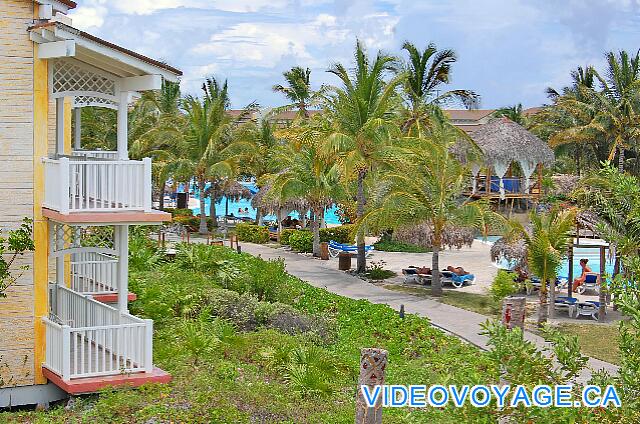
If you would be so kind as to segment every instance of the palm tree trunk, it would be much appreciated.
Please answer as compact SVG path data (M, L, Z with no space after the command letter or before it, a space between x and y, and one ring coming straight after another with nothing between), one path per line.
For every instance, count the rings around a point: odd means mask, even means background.
M442 296L443 292L441 280L439 261L439 256L440 246L434 243L432 250L432 277L431 294L434 296Z
M576 173L579 177L581 175L580 158L580 150L577 146L575 149L575 159L576 169Z
M320 257L320 239L319 230L320 224L319 219L320 215L317 208L313 210L313 215L311 223L312 227L313 237L313 257Z
M213 190L212 189L210 196L210 210L209 215L212 221L212 230L218 227L217 215L216 210L216 196Z
M548 309L548 316L551 320L555 317L555 300L556 296L555 291L555 278L554 280L550 282L549 302Z
M258 225L262 225L263 215L262 208L260 207L258 207L256 211L256 219L255 223Z
M199 178L198 181L199 196L200 210L200 217L199 234L208 234L207 222L205 208L205 193L204 195L205 187L205 183L204 178Z
M164 210L164 206L165 188L165 184L161 183L160 192L159 190L160 195L159 200L159 210L163 211Z
M366 269L365 244L364 235L364 229L362 228L358 230L356 239L357 245L357 264L356 273L364 273ZM358 220L363 217L364 213L365 200L364 187L364 179L366 175L366 170L362 170L358 172L357 187L357 208L356 215Z
M538 327L542 327L547 321L548 309L548 305L546 283L546 278L544 278L540 281L542 282L540 290L540 295L539 304L540 302L538 313Z
M618 169L620 173L624 173L624 169L625 155L624 147L620 146L618 148L619 153L618 158Z

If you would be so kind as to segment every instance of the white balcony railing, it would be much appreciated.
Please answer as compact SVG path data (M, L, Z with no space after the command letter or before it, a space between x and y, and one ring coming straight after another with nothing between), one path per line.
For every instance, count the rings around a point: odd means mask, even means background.
M77 156L89 158L111 160L118 160L118 151L89 150L74 150L73 153L74 156Z
M66 214L72 212L142 211L151 211L151 158L146 158L141 161L121 160L77 160L73 158L63 157L58 159L43 159L45 167L45 197L43 206Z
M46 331L46 358L43 365L58 375L64 380L87 377L91 377L153 371L152 357L153 339L153 320L144 320L125 313L121 313L116 309L79 294L65 287L55 286L58 316L50 318L43 317Z
M71 262L71 289L79 293L90 294L108 294L118 292L117 274L118 258L110 255L96 252L81 252L73 254Z

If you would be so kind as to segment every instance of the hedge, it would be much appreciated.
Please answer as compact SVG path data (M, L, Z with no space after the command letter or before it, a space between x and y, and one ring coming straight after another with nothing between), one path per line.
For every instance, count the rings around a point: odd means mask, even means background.
M180 216L186 216L188 217L193 216L193 212L191 209L185 208L177 209L179 208L165 208L164 211L171 214L173 217Z
M269 231L268 227L247 223L238 223L235 228L236 233L239 241L244 241L254 243L263 244L269 242Z
M288 239L289 244L292 249L299 252L307 253L312 252L313 248L313 235L310 231L306 230L293 230Z
M344 225L336 227L320 229L320 242L328 242L333 240L339 243L344 243L346 244L354 242L354 238L351 233L353 229L353 225ZM309 232L309 230L284 229L280 234L280 243L284 245L290 245L290 236L299 232Z

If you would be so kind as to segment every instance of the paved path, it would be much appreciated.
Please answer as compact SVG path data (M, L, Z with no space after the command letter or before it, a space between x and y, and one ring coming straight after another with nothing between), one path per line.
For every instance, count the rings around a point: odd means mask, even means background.
M267 259L283 258L286 264L286 268L289 273L317 287L324 288L336 294L355 299L367 299L373 303L386 304L397 311L403 303L406 313L411 313L428 318L434 326L438 327L471 343L482 349L487 349L487 337L479 334L481 330L480 325L488 319L486 316L470 311L438 302L434 300L421 298L408 294L391 291L364 281L336 269L337 261L322 261L305 256L266 246L247 243L243 243L242 248L244 252ZM618 367L614 365L591 357L587 366L592 370L604 369L616 374ZM525 332L525 338L533 342L539 347L548 347L543 338L529 332ZM585 381L589 379L591 373L587 371L581 376L580 380Z

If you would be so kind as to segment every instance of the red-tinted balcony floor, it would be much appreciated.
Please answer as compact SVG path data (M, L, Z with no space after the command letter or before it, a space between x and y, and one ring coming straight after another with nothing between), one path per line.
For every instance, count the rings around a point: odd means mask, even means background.
M118 303L118 293L105 293L103 294L92 294L93 299L103 303ZM128 297L128 301L131 302L135 301L137 298L137 294L129 292Z
M109 387L128 386L137 387L147 383L160 383L165 384L171 382L171 375L155 366L153 372L122 374L107 376L89 377L66 380L64 380L58 375L45 367L42 370L44 375L48 380L68 393L74 395L92 393L99 391L104 388Z

